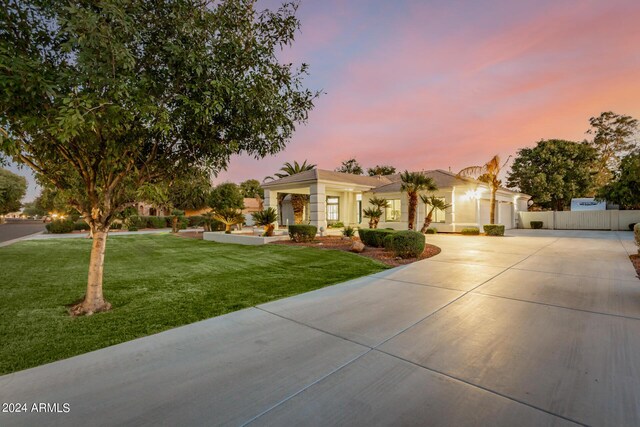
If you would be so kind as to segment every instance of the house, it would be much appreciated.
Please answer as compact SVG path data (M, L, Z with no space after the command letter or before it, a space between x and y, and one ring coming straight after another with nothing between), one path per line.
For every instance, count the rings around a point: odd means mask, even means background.
M353 226L368 227L368 219L362 216L363 209L369 206L368 200L374 196L386 199L390 202L378 224L378 228L408 229L408 203L406 193L401 193L401 180L399 174L373 177L349 174L319 169L315 169L262 184L265 194L264 206L278 209L281 225L294 224L293 211L289 200L290 196L278 197L278 195L304 194L309 196L304 215L305 221L317 226L326 228L330 223L339 222ZM487 184L473 179L459 177L453 173L442 170L433 170L420 172L434 180L439 189L434 194L453 206L445 211L434 211L432 227L445 232L454 232L470 226L480 227L490 222L490 190ZM527 211L528 195L501 188L496 195L496 223L505 225L506 229L515 228L519 211ZM420 229L428 208L419 201L417 210L416 227Z

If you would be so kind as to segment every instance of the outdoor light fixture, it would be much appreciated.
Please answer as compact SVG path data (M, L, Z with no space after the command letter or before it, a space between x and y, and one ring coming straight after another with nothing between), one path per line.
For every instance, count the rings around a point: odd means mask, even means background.
M483 191L479 189L474 189L476 190L469 190L464 194L463 198L466 200L473 200L471 199L479 200L481 197Z

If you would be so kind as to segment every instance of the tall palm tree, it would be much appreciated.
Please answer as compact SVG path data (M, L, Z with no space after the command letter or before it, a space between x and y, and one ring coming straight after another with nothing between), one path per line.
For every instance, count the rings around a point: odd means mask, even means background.
M502 165L499 155L495 155L488 162L481 166L472 166L462 169L457 175L461 177L468 177L476 179L489 185L491 193L490 204L490 224L495 224L495 206L497 190L500 188L501 182L499 175L501 171L507 164L511 156L510 155Z
M406 192L408 197L409 206L408 211L408 226L409 230L413 230L416 216L418 193L422 191L434 191L438 189L433 179L419 172L413 172L405 171L400 175L401 179L401 191Z
M432 222L434 210L438 209L444 211L452 206L451 204L445 202L444 199L437 197L433 195L429 196L421 193L420 197L421 201L430 208L429 209L425 216L423 226L421 230L421 233L425 234L427 230Z
M280 172L275 173L274 176L266 176L263 181L274 180L274 177L282 178L300 173L306 171L314 169L317 165L313 164L308 164L306 159L301 165L295 160L292 165L290 162L283 163L285 164L280 168ZM309 199L309 195L299 194L295 194L291 193L291 202L294 214L294 222L298 224L302 223L304 212L304 208ZM287 194L285 193L278 193L278 203L281 213L282 211L282 206L281 205L284 198Z

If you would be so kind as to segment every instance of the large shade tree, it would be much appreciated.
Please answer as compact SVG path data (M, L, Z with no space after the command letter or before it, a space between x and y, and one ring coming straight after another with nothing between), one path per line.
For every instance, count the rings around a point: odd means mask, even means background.
M419 192L426 191L432 192L437 190L437 186L432 178L425 176L423 173L406 171L401 174L401 191L406 192L408 199L408 230L414 230L415 224L418 198Z
M608 184L601 188L597 198L618 204L623 209L640 209L640 153L634 153L626 156L622 159L619 169L615 174L612 181Z
M254 0L185 1L136 1L102 0L90 2L49 0L6 0L0 13L0 133L0 152L30 167L42 178L63 192L68 202L88 220L94 234L85 299L71 309L71 314L89 314L111 308L103 294L103 266L108 229L118 213L134 203L140 186L163 184L188 170L199 169L214 173L226 167L231 155L245 153L259 158L279 152L291 138L297 124L305 121L316 94L303 87L306 65L296 68L277 59L279 50L292 42L299 27L294 5L287 4L276 10L257 11Z
M293 163L287 162L280 168L280 171L271 176L267 176L263 181L275 180L275 178L282 178L298 174L302 172L314 169L317 165L308 163L306 159L302 164L295 161ZM302 223L304 215L304 208L309 200L309 195L293 193L290 198L294 216L294 222L298 224ZM288 193L278 193L278 203L280 208L280 212L282 212L282 202Z
M476 166L472 166L462 169L457 176L473 178L485 183L488 184L490 191L490 224L495 224L496 194L501 185L501 181L499 175L508 162L509 158L503 164L499 156L500 155L494 155L488 162L483 165Z
M597 151L587 143L580 143L563 140L552 139L539 141L535 147L520 149L517 153L507 180L507 187L516 189L532 196L532 200L541 208L552 209L561 211L568 205L573 197L584 197L593 193L595 170L595 163L597 159Z
M27 187L27 182L25 178L8 170L0 168L0 215L3 215L20 210L21 206L21 200L25 195Z
M639 124L638 120L630 116L618 114L610 111L601 113L598 117L593 117L589 120L591 128L586 132L593 135L593 139L591 145L598 151L598 158L596 162L596 169L595 184L599 188L608 184L614 176L614 174L619 168L622 158L634 151L638 146L638 138Z

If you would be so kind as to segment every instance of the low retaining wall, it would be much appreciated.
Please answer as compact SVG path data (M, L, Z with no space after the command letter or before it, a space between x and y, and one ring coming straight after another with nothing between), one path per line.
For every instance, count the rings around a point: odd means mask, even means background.
M265 237L258 235L234 234L227 234L223 232L203 232L203 240L212 241L222 243L226 243L246 245L262 245L276 241L289 239L289 235L278 235L269 237Z

